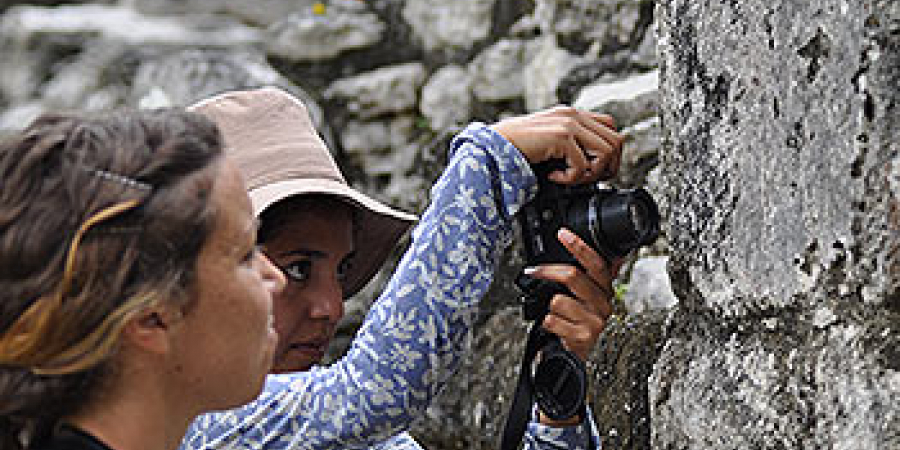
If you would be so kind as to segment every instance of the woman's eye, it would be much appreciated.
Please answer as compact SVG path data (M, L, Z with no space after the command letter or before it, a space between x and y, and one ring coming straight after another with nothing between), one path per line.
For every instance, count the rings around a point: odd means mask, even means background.
M243 257L242 261L245 263L248 263L253 261L262 251L260 245L256 245L252 247L252 249Z
M308 260L302 260L293 262L282 267L282 270L287 277L292 281L297 282L302 282L308 280L310 276L312 268L312 262Z
M345 281L352 267L352 261L351 257L346 259L342 260L338 266L337 271L337 278L341 281Z

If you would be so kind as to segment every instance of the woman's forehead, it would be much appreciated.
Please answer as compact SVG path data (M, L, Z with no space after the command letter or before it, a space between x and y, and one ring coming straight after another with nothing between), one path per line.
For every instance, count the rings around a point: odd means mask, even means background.
M212 198L217 214L213 236L218 236L227 241L237 241L248 235L255 236L258 228L258 219L253 215L250 200L246 192L246 187L240 174L234 165L226 159L219 166L216 172Z

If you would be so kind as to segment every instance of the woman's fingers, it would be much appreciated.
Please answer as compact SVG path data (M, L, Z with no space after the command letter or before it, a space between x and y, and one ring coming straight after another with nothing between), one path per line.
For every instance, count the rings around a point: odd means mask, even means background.
M618 268L622 265L620 260L612 268L604 257L574 233L567 229L563 228L557 232L558 239L582 267L587 276L589 281L584 280L569 289L584 289L580 292L572 292L581 298L592 299L597 298L591 290L598 289L607 297L601 307L605 319L611 312L611 307L609 303L614 295L612 283L618 273ZM593 289L584 288L585 283L591 284Z
M605 286L596 282L588 275L574 266L566 264L543 264L529 274L534 277L556 282L565 286L578 302L583 303L587 311L603 318L608 317L612 312L612 307L610 303L612 292L611 286Z
M566 160L566 169L549 174L553 181L566 184L580 184L595 181L615 175L620 159L623 136L615 131L611 116L576 109L568 106L560 106L527 115L504 120L490 126L517 147L530 162L537 163L552 159L562 158Z
M582 359L586 359L599 338L600 334L605 327L607 318L588 311L583 303L569 296L558 294L551 300L549 312L545 317L541 326L546 330L560 337L567 349L575 353Z
M578 264L545 264L528 270L531 276L559 283L568 289L568 294L556 294L549 304L549 312L544 320L543 327L561 338L566 348L585 358L599 338L613 310L612 306L613 292L612 283L622 262L618 260L611 265L593 248L569 230L561 229L558 233L559 240L575 258Z

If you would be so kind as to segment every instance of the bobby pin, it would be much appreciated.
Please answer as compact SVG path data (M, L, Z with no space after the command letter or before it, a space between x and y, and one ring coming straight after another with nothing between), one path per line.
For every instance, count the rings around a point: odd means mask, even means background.
M129 187L145 190L152 190L152 186L150 184L128 177L103 170L99 169L89 169L92 174L101 178L119 183Z

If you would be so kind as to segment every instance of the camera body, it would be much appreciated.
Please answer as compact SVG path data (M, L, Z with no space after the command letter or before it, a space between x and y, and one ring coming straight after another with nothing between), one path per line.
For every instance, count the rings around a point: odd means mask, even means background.
M560 228L568 228L608 260L619 258L642 246L651 244L658 237L660 217L657 205L647 191L641 188L622 190L590 184L569 186L557 184L547 179L547 174L554 170L553 166L540 164L535 167L539 189L535 198L523 207L518 216L525 260L528 265L547 263L568 263L577 265L577 261L558 240L556 234Z
M641 188L622 190L590 184L568 186L554 183L547 178L548 173L564 167L564 161L549 161L534 166L539 188L537 196L520 210L518 217L523 253L526 267L554 262L581 266L557 238L559 228L568 228L608 261L623 257L639 247L651 244L659 235L660 216L657 205L647 191ZM578 414L584 408L587 380L583 362L564 348L557 337L537 327L533 332L539 347L540 360L530 375L531 389L540 408L552 419L563 420ZM565 286L520 274L515 282L523 293L522 303L525 319L540 325L549 308L550 300L558 293L572 295Z

